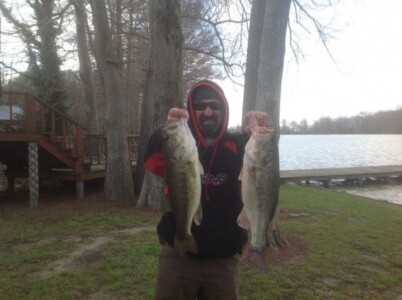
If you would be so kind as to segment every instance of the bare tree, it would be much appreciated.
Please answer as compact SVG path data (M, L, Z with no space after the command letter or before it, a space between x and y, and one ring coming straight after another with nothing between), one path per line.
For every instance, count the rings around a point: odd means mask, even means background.
M96 107L94 88L92 74L92 68L87 39L86 27L86 19L87 19L84 2L83 0L69 0L73 5L75 10L77 39L78 57L80 65L79 75L82 82L84 92L85 120L86 127L89 134L99 134L98 123L97 105Z
M127 138L126 133L125 114L124 110L125 104L121 81L119 73L118 62L116 59L116 54L111 35L109 21L106 9L105 1L91 0L90 3L92 9L96 43L96 58L100 76L103 85L107 108L106 113L107 131L106 129L107 149L107 168L104 192L107 199L114 201L126 201L134 199L134 189L131 168L131 164L129 159Z
M266 1L253 1L252 8L251 7L250 25L248 37L248 43L246 64L245 77L245 81L243 101L243 115L247 112L255 109L255 102L257 98L257 94L258 72L255 71L258 70L260 56L261 40L265 16Z
M248 5L241 0L231 1L230 0L210 1L205 0L200 2L196 8L186 12L183 15L184 20L189 19L195 19L201 24L199 28L204 32L208 33L212 39L209 43L200 43L196 46L186 43L185 50L199 53L212 58L216 65L223 70L225 76L236 82L244 75L243 58L243 45L244 37L247 31L246 26L248 22Z
M243 106L243 111L256 110L264 111L269 114L271 126L278 130L278 140L279 138L279 119L281 87L285 50L286 34L291 0L266 0L265 7L260 3L263 1L254 0L252 4L257 6L259 10L264 7L264 14L256 10L256 6L252 8L252 19L254 16L258 20L251 20L250 30L254 30L250 34L248 59L253 60L247 63L247 67L252 69L245 73L252 78L246 78L245 95ZM284 242L280 236L278 224L279 204L273 218L270 222L270 229L268 234L270 243L281 246ZM274 166L271 171L273 175L272 178L276 182L278 194L276 196L277 200L279 196L279 152L277 146L275 150ZM258 47L257 51L253 47ZM252 74L257 70L257 74Z
M257 94L255 108L269 113L271 123L274 127L279 128L280 99L285 50L286 32L289 16L290 0L268 0L265 10L264 24L261 36L261 41L259 57L257 85Z
M173 0L169 1L161 0L153 0L151 3L151 43L145 90L145 94L142 112L142 121L140 141L140 148L138 160L141 163L144 153L144 148L152 132L158 128L166 121L166 117L170 108L175 107L184 107L183 91L182 86L182 56L183 38L180 19L180 0ZM146 174L138 204L139 207L148 205L154 208L160 208L163 192L164 185L160 180L149 173ZM137 176L141 176L140 172L144 172L142 164L137 164Z
M294 19L288 23L289 45L294 55L296 62L299 62L299 56L303 57L302 44L303 37L298 34L301 32L305 32L312 35L314 31L325 48L330 58L335 61L328 46L328 41L334 37L333 33L337 31L331 27L331 19L328 23L323 23L313 15L315 12L323 10L335 5L340 0L326 0L316 1L312 0L308 1L291 0Z
M246 69L245 88L243 107L243 113L252 110L259 110L268 112L270 116L270 123L278 132L278 140L280 126L279 122L281 89L285 50L287 26L289 29L289 44L296 58L301 54L301 49L298 38L289 21L289 13L292 2L295 13L295 23L308 33L307 25L301 22L301 15L306 16L312 23L320 39L330 55L331 55L327 46L327 41L331 36L331 27L323 25L313 17L309 11L317 7L321 8L331 6L331 1L321 4L315 1L311 1L310 5L302 4L297 0L264 0L266 1L253 0L252 6ZM279 206L278 205L274 216L270 223L269 238L271 245L276 245L281 246L284 242L280 236L278 224ZM272 171L279 179L279 153L276 148L275 167Z
M0 3L0 10L8 21L14 26L16 33L24 43L26 47L26 53L28 57L29 73L35 87L39 96L52 105L63 111L65 110L66 91L64 86L62 73L60 67L62 62L58 52L57 39L61 32L63 21L62 15L69 5L64 6L56 5L56 0L42 1L34 1L26 0L27 7L33 11L32 18L28 23L24 20L20 20L14 16L10 8L8 8L2 0Z
M128 15L128 19L123 19L123 43L125 47L123 49L123 69L124 89L126 100L126 110L128 133L133 133L138 134L140 130L141 108L140 104L143 93L144 74L143 70L147 66L146 61L149 45L149 21L147 15L147 2L143 0L130 0L126 2L127 8L123 9L124 15Z

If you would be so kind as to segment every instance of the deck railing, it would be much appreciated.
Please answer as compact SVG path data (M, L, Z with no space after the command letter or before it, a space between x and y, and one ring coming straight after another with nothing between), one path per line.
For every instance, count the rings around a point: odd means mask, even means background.
M83 138L84 127L70 117L54 108L31 94L22 92L13 92L3 91L0 100L0 106L3 112L6 111L5 117L4 114L0 124L3 131L30 134L38 133L42 135L48 135L50 142L59 144L62 149L71 149L74 155L78 160L83 159L84 155Z
M82 165L88 166L97 165L105 165L107 158L107 144L105 136L101 135L84 135L85 128L80 124L65 114L52 107L43 101L28 93L3 91L0 101L0 132L20 134L39 134L47 137L50 143L57 144L61 150L69 150L73 156L81 166L82 171ZM137 159L138 139L138 135L133 134L127 136L130 160L134 163Z
M85 155L84 160L84 164L87 165L93 166L106 164L107 158L107 141L105 136L101 135L85 135L84 140L84 151ZM127 135L127 139L129 154L129 158L133 165L137 159L138 151L138 141L139 135L135 134Z

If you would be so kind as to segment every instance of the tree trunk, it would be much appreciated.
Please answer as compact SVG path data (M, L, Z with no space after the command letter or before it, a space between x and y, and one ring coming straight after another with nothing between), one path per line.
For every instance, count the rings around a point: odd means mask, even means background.
M36 1L32 6L34 10L37 21L38 31L41 42L40 45L39 54L41 65L41 73L42 77L38 85L39 86L38 91L40 96L58 109L64 112L66 111L65 101L67 97L64 84L63 77L60 66L62 62L58 55L56 41L58 34L58 30L54 20L53 19L55 11L54 10L54 0L48 1Z
M254 110L264 111L268 113L270 117L270 125L274 127L278 132L278 141L280 124L279 125L280 106L281 88L285 50L286 33L291 0L267 0L265 6L263 18L258 10L262 9L262 5L260 0L253 0L252 16L258 20L251 20L250 29L249 37L253 40L249 42L247 59L252 61L247 63L246 81L243 112ZM269 227L268 238L270 246L282 246L285 242L280 236L278 219L280 211L278 203L274 216L270 223ZM277 146L274 160L275 160L274 168L270 171L279 179L280 174L279 169L279 152ZM259 70L256 75L254 70ZM258 47L258 51L253 47Z
M117 49L117 53L116 53L118 61L119 66L119 70L122 71L123 67L123 37L122 39L123 31L123 23L122 19L123 15L122 8L122 1L120 0L115 0L116 6L116 32L114 40L115 40Z
M86 35L86 20L87 18L83 0L71 0L71 2L74 6L76 18L77 45L79 62L80 66L79 73L83 86L84 93L85 113L85 122L88 134L99 134L98 123L97 105L96 106L91 63L88 49L88 45Z
M139 94L137 87L139 84L137 81L141 80L137 76L136 68L135 63L135 51L132 51L134 44L134 39L132 34L128 34L127 38L127 48L125 60L126 60L125 77L126 77L124 90L126 99L126 117L128 129L128 132L132 134L135 133L136 135L139 131L139 126L138 122L140 114L139 111L139 100L137 95ZM128 27L131 29L135 27L134 20L134 1L130 0L128 14L129 14Z
M162 0L153 0L150 7L151 15L151 42L148 68L145 86L145 94L143 102L140 143L136 177L138 186L141 186L145 171L142 163L146 145L151 134L165 122L169 109L173 107L184 107L184 101L182 87L182 53L183 39L180 20L180 0L174 0L168 1ZM140 206L148 205L150 201L147 186L143 186Z
M249 30L247 54L245 77L245 81L243 103L243 115L249 111L251 111L255 109L257 94L258 72L257 72L259 64L260 52L261 39L264 22L266 2L265 0L255 0L252 4L250 20L250 26Z
M290 4L291 0L268 0L265 11L265 17L261 40L259 59L257 92L256 109L268 112L270 116L270 122L272 126L279 129L280 103L282 78L285 52L286 33L289 15Z
M26 47L29 67L28 70L33 80L33 84L36 89L39 96L48 103L62 111L65 112L65 102L67 95L65 88L63 76L60 67L62 62L58 54L58 48L56 42L60 32L55 17L58 13L55 9L55 0L49 0L47 1L27 1L27 3L33 11L32 19L36 21L37 30L35 30L35 26L29 25L16 19L2 1L0 1L0 10L5 18L16 28L16 31L23 41Z
M126 201L134 199L134 188L132 178L131 164L129 158L127 138L124 111L125 104L115 51L113 47L106 9L105 0L91 0L90 3L92 8L96 42L96 58L99 71L105 94L106 102L106 117L107 127L106 131L107 145L107 165L105 185L104 190L106 198L113 201Z
M161 201L163 198L163 194L166 183L165 183L164 179L151 173L151 172L146 171L145 174L141 192L140 196L137 203L137 207L141 207L140 208L148 206L149 207L157 210L161 209Z

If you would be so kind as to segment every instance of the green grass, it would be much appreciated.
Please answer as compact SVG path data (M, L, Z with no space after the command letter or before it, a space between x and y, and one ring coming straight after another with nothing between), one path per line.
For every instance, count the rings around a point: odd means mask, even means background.
M2 202L0 206L0 299L153 299L158 257L161 248L158 243L155 228L160 216L158 212L142 211L128 205L117 205L100 201L84 202L74 201L58 203L59 199L54 199L37 209L28 209L28 203ZM349 195L328 190L289 185L283 185L281 189L280 201L283 219L280 224L282 235L291 243L284 250L270 250L277 259L270 262L268 273L262 274L248 266L241 266L240 299L397 299L402 296L402 206ZM138 233L123 230L136 227L148 228ZM305 214L299 217L289 217L290 213ZM76 252L83 245L88 247Z

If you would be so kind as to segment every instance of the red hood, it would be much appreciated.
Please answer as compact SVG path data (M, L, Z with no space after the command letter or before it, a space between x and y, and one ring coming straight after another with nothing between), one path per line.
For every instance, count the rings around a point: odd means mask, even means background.
M203 86L213 89L221 98L221 99L224 104L224 118L223 125L217 137L212 145L217 144L221 139L223 135L226 131L228 126L229 114L229 109L227 100L220 86L213 82L208 80L202 80L192 86L189 92L187 103L187 108L189 112L189 126L193 134L198 141L204 146L206 146L206 142L204 137L201 132L196 120L193 105L193 93L196 88Z

